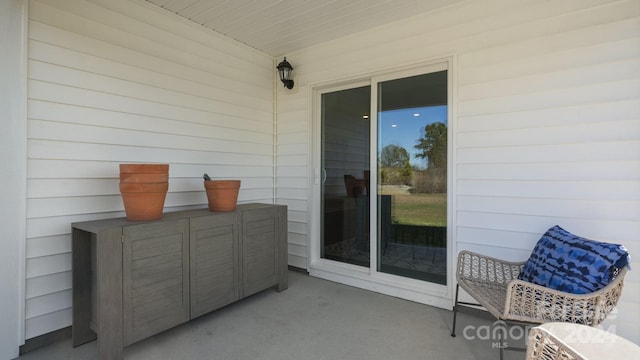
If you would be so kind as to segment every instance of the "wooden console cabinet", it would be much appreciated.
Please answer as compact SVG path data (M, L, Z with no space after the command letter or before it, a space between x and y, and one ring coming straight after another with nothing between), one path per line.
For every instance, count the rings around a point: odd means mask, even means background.
M233 302L273 286L279 291L287 289L287 206L264 204L242 204L234 212L210 212L204 209L165 213L162 220L143 222L130 222L123 218L72 223L73 277L73 320L72 327L73 347L97 339L99 359L123 359L123 347L222 307Z

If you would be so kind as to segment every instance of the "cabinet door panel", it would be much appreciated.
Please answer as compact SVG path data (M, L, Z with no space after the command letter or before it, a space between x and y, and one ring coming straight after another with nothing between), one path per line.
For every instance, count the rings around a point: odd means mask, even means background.
M235 213L221 213L191 219L190 237L191 249L191 318L196 317L219 308L237 300L239 296L239 262L237 225Z
M127 226L123 227L123 276L124 334L125 346L189 320L189 256L188 219L176 220Z
M275 216L273 207L260 208L242 211L242 250L243 270L242 274L243 282L243 296L248 296L255 293L270 287L277 283L277 271L276 267L277 261L276 255L275 232Z
M141 258L151 258L155 256L171 253L180 252L182 245L180 241L176 241L175 234L172 234L156 236L149 238L144 238L138 239L131 244L132 248L132 260L137 260Z

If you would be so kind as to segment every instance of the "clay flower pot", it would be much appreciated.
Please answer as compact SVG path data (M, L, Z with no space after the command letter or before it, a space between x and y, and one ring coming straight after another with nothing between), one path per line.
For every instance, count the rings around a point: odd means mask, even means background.
M168 183L120 183L120 189L125 209L127 220L132 221L141 221L158 220L162 218L164 204L168 187Z
M121 174L127 173L159 173L168 174L169 168L169 164L119 164Z
M231 211L235 210L241 181L239 180L210 180L204 182L206 192L208 201L208 206L210 211Z
M168 183L168 177L169 177L168 173L162 174L164 173L120 173L120 183Z
M128 221L141 221L158 220L162 218L164 204L168 187L168 176L169 164L120 164L120 189Z

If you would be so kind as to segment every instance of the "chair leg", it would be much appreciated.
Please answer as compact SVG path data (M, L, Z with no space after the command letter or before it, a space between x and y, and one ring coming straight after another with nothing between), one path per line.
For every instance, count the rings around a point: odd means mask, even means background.
M456 337L455 330L456 326L456 322L458 306L458 300L459 286L457 283L456 285L455 300L454 304L453 313L453 320L451 336L454 337Z

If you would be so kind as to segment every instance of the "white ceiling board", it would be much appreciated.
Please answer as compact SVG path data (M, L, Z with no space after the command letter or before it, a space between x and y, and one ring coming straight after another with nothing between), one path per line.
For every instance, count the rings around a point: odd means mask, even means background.
M411 17L467 0L145 0L155 5L271 55L277 57L314 45Z
M189 7L198 2L200 2L197 0L171 0L161 6L168 10L174 12L178 12L183 10Z

